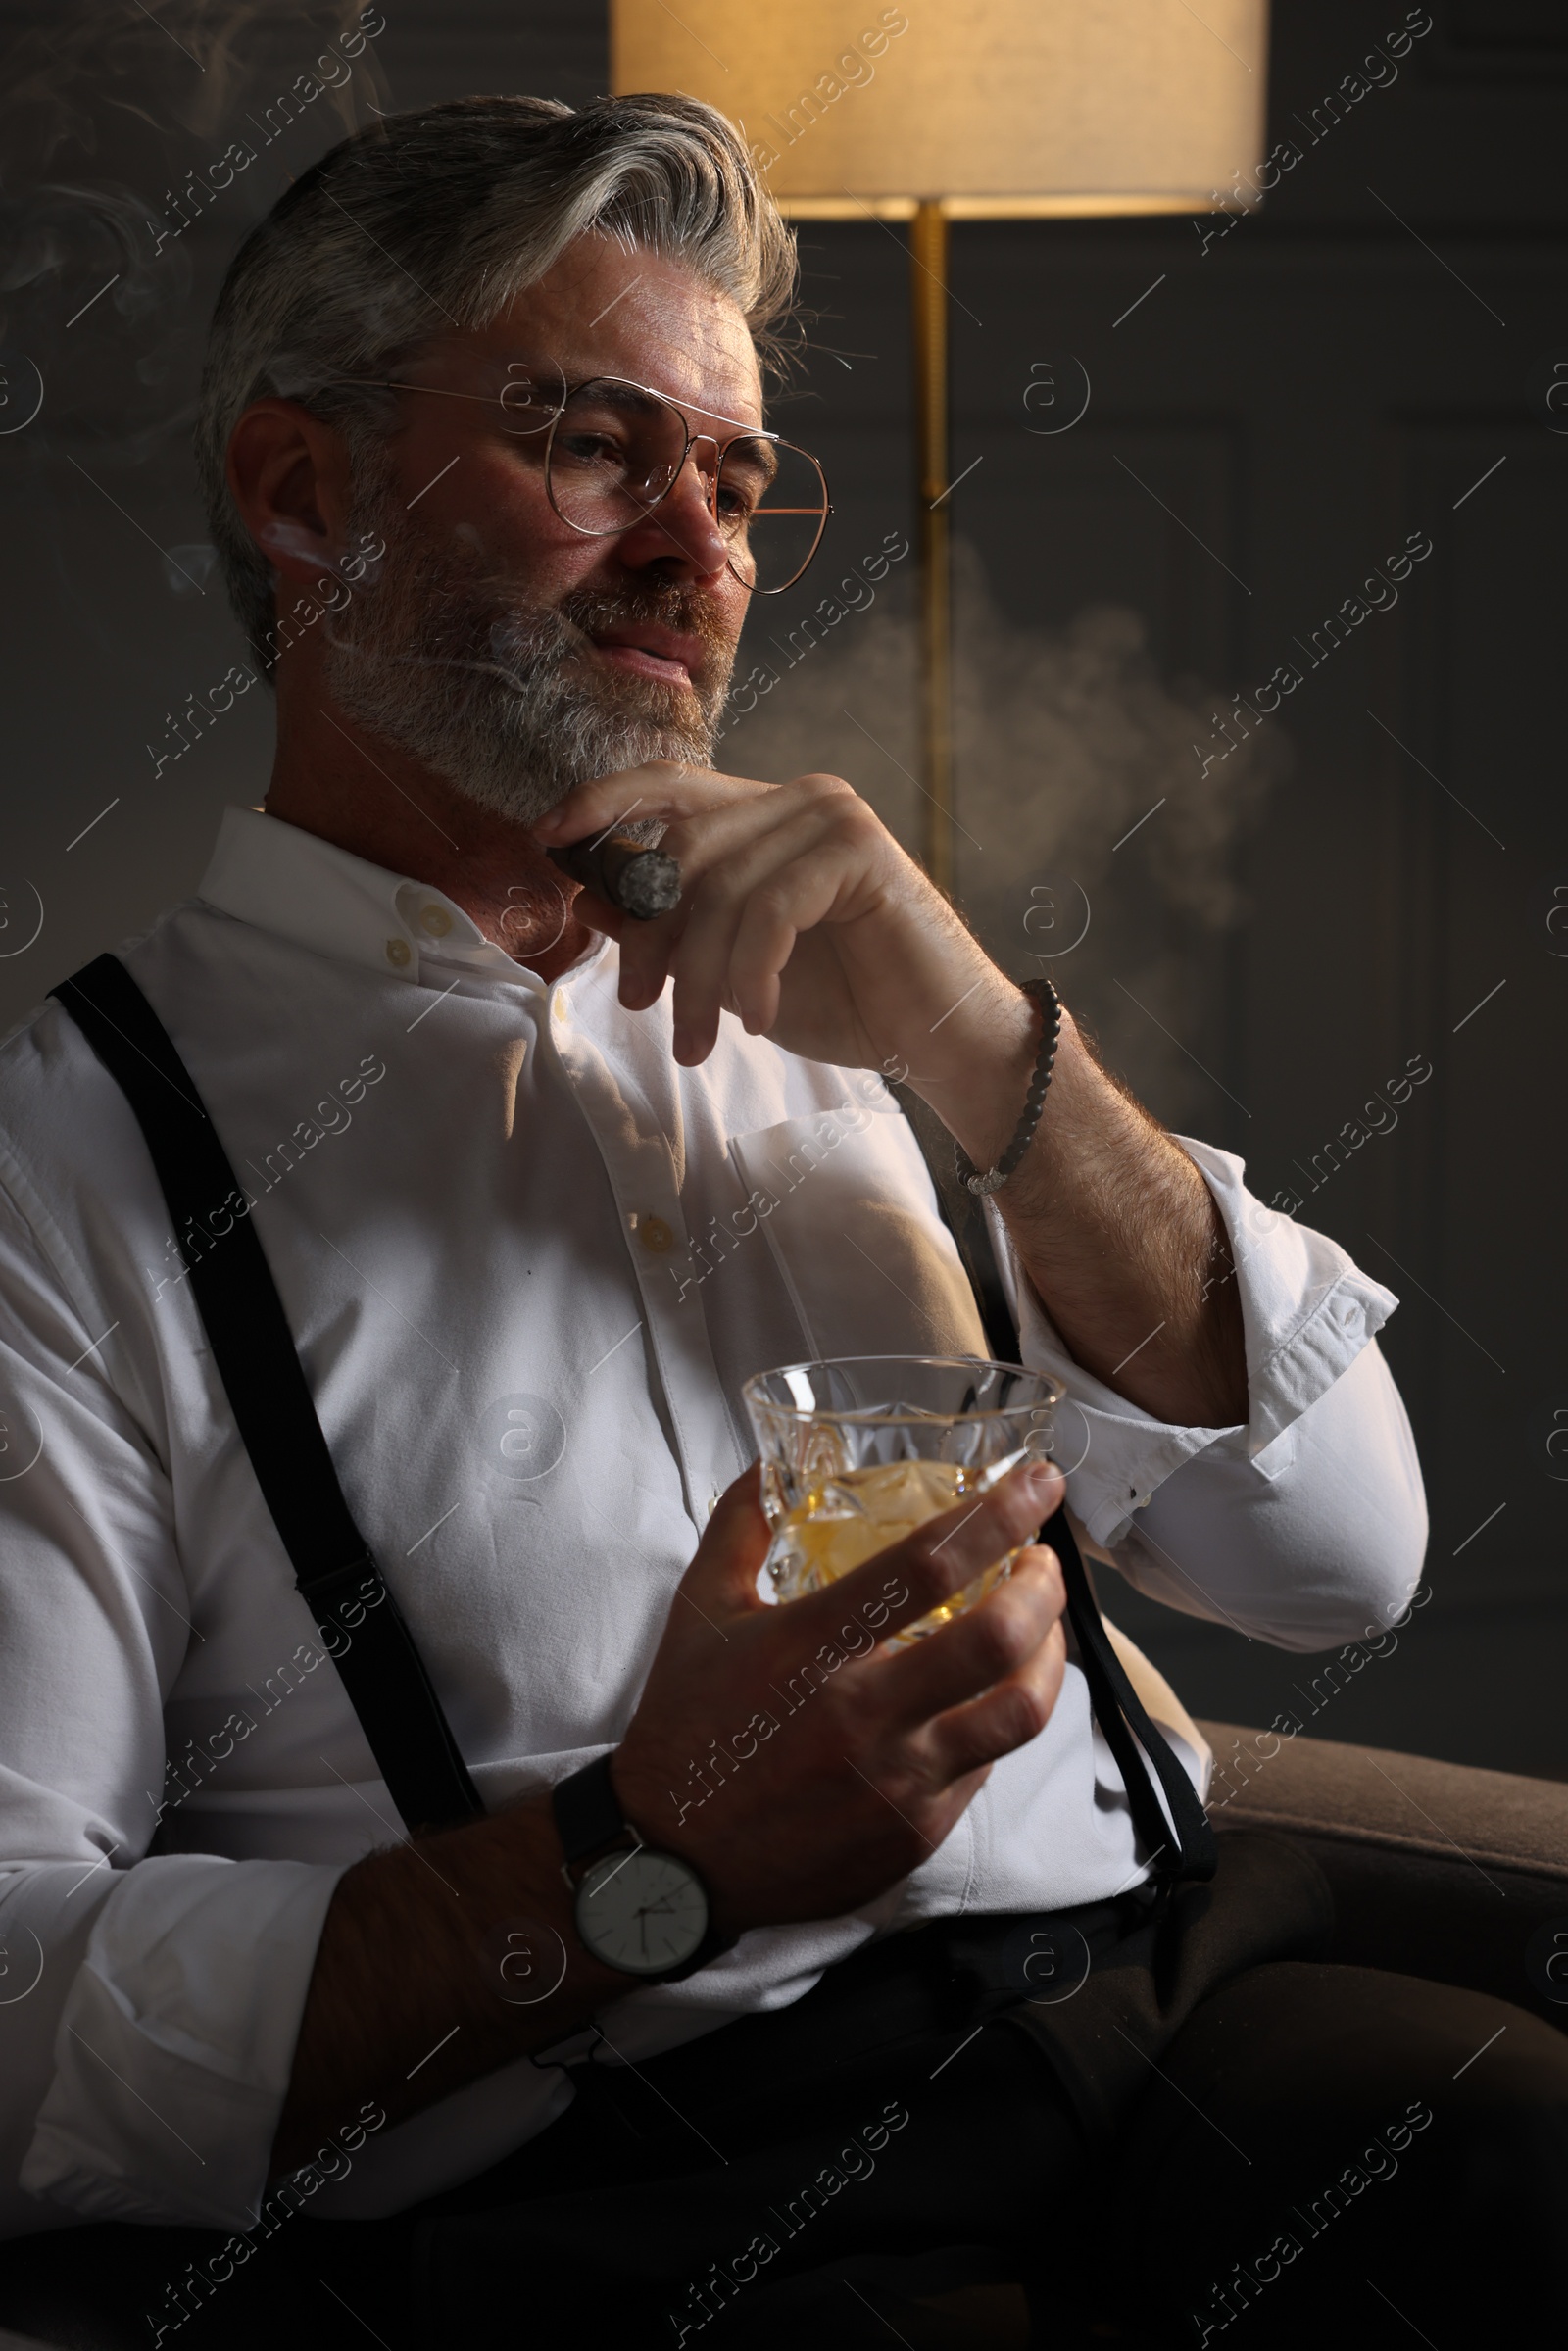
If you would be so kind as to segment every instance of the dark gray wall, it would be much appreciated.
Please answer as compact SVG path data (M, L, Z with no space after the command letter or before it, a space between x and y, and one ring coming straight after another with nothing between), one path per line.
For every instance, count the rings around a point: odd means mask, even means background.
M1434 0L1435 29L1332 129L1320 106L1403 13L1292 0L1276 8L1270 133L1301 152L1261 214L1236 221L975 224L954 230L955 475L961 563L963 898L986 935L1019 971L1050 937L1038 909L1088 909L1089 935L1051 968L1158 1113L1244 1153L1264 1199L1286 1192L1403 1299L1386 1343L1411 1407L1433 1498L1430 1602L1400 1643L1309 1718L1321 1735L1568 1775L1563 1542L1568 1494L1547 1442L1568 1391L1554 1182L1562 1159L1561 1004L1568 952L1558 725L1568 417L1547 401L1563 332L1568 22L1548 0ZM3 656L11 673L0 763L0 1018L193 884L223 803L260 797L270 752L260 691L160 769L170 714L220 678L240 648L203 559L185 437L202 327L222 264L248 221L343 127L321 101L156 260L143 220L295 78L348 14L263 9L216 49L208 11L161 9L170 36L120 12L8 12L26 68L3 76L10 252L0 425L24 414L39 365L43 412L0 440L7 516ZM909 531L906 276L900 233L834 223L803 233L811 349L780 419L824 456L835 491L834 538L809 593L754 623L746 650L781 680L721 755L737 770L838 764L914 839L907 561L807 660L789 666L789 628L890 531ZM361 112L493 86L584 98L607 74L599 12L558 5L414 9L392 2L344 97ZM1200 1709L1256 1721L1314 1702L1302 1662L1117 1595L1117 1612ZM1412 532L1432 541L1397 596L1313 667L1311 635ZM1290 661L1302 678L1277 714L1226 761L1210 717ZM1314 1157L1413 1056L1432 1073L1331 1175ZM25 201L42 177L81 195Z

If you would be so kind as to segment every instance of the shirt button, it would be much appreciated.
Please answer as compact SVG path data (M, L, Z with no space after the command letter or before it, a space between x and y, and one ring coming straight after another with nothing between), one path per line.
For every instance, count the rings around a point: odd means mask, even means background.
M445 937L452 929L452 917L445 908L437 905L429 905L422 908L419 915L420 926L429 935L435 938Z
M667 1251L672 1245L674 1236L671 1227L656 1214L643 1219L638 1229L643 1247L659 1254Z
M402 938L392 938L387 941L385 950L388 961L396 968L401 969L407 967L412 959L412 950L408 941Z

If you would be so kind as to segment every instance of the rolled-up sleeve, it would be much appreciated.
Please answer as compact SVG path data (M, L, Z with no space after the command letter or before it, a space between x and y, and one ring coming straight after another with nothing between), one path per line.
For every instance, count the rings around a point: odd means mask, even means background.
M80 1960L35 2019L53 2037L36 2036L32 2068L48 2077L17 2180L21 2190L92 2219L249 2228L261 2203L315 1951L339 1872L316 1865L166 1855L111 1872ZM3 1910L10 1943L36 1943L47 1973L68 1914L70 1879L56 1868L25 1872Z
M1068 1502L1093 1542L1138 1590L1174 1607L1288 1648L1310 1651L1383 1631L1407 1602L1419 1577L1428 1535L1424 1493L1409 1421L1375 1339L1398 1301L1330 1240L1262 1205L1246 1188L1241 1160L1199 1142L1177 1138L1205 1178L1227 1231L1242 1306L1249 1381L1249 1419L1231 1428L1185 1427L1157 1421L1075 1363L1033 1290L993 1204L992 1231L1019 1327L1023 1360L1061 1379L1068 1395L1059 1416L1057 1456L1068 1473Z
M0 1192L0 2236L26 2233L74 2218L247 2227L262 2194L316 1951L340 1866L150 1853L165 1773L164 1704L198 1635L178 1555L169 1476L148 1435L99 1369L93 1344L105 1329L81 1313L12 1202Z

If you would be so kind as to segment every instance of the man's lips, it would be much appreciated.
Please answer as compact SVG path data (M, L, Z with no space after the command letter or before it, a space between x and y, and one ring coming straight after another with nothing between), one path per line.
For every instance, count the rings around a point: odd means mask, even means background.
M667 683L691 684L693 671L701 664L704 649L701 639L652 624L629 623L589 633L598 655L616 668Z

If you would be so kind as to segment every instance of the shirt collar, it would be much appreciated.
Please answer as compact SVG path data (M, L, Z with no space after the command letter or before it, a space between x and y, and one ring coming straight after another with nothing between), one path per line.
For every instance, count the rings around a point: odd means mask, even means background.
M421 962L464 969L538 992L543 983L484 935L466 912L440 890L371 863L308 831L252 808L226 808L215 849L197 892L198 899L226 914L333 959L418 983ZM573 970L574 977L606 952L603 940Z

